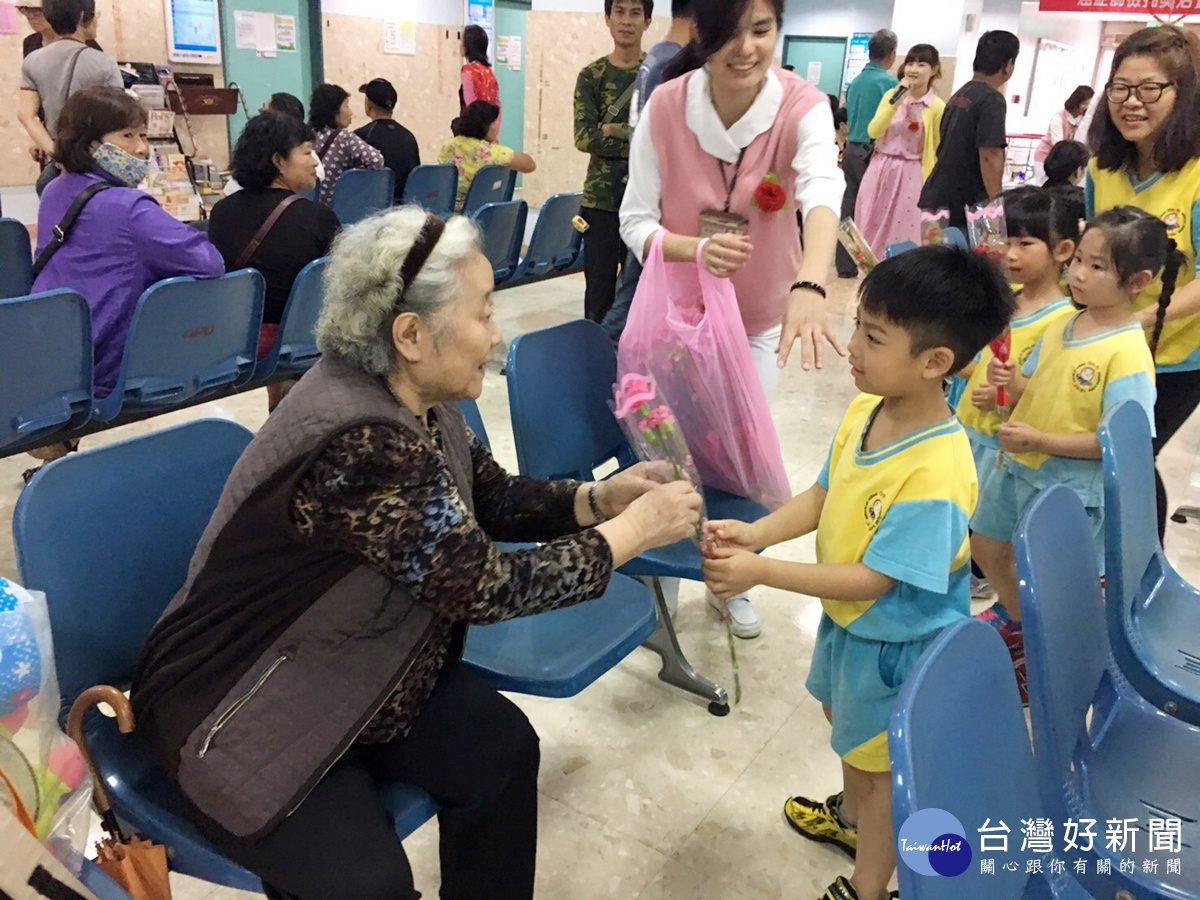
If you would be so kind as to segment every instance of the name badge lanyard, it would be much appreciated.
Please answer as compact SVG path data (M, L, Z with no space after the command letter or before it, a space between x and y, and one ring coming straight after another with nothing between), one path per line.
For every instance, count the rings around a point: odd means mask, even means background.
M740 152L733 171L732 180L729 179L726 172L727 163L723 160L718 160L725 192L725 200L723 208L723 212L730 213L731 209L731 200L732 194L735 189L739 178L742 165L747 148L743 148Z

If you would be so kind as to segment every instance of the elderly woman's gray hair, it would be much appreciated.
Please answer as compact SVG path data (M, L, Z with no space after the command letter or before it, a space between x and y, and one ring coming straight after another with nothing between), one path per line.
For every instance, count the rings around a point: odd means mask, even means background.
M316 327L317 346L322 352L372 376L385 376L395 368L395 350L390 329L397 312L413 312L437 331L441 309L456 297L463 263L480 248L478 228L464 216L452 216L425 264L405 293L402 304L396 304L403 285L400 272L406 258L427 222L428 214L417 206L404 206L369 218L341 233L332 246L330 263L325 274L325 299Z

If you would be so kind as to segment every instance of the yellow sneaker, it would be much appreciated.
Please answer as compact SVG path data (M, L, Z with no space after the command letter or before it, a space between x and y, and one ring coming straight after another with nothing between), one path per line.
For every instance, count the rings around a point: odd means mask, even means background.
M791 797L785 802L784 811L785 820L800 835L812 841L830 844L839 848L852 859L856 857L857 829L845 823L838 813L844 794L840 792L822 803L800 796Z

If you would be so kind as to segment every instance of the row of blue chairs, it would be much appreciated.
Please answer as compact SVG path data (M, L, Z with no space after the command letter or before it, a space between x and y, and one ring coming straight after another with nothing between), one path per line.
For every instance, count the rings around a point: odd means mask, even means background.
M0 454L8 455L112 423L151 416L233 391L250 389L304 373L319 357L313 333L323 298L322 278L327 260L320 258L301 270L286 304L276 342L263 360L257 358L265 282L256 270L240 270L209 281L175 277L155 284L140 297L130 325L117 383L108 396L96 397L93 388L93 352L90 310L80 294L65 289L0 301L0 360L4 361L3 388L0 392Z
M64 458L41 469L18 499L13 531L22 583L47 593L64 714L77 694L95 682L127 687L145 637L185 576L190 557L236 459L252 438L245 428L223 420L199 420ZM602 598L562 610L468 630L463 660L497 688L549 697L572 697L643 643L664 657L663 680L679 684L681 672L695 674L681 654L660 588L653 596L638 577L668 575L700 578L699 555L688 541L616 573ZM518 339L510 352L508 368L513 424L523 472L582 474L601 456L631 461L632 455L596 384L599 376L612 381L616 361L610 343L595 323L579 321ZM170 846L173 870L235 888L258 891L258 879L220 855L187 821L179 790L147 759L133 737L119 733L112 718L93 716L85 723L89 742L119 817L139 832ZM402 839L439 811L435 799L407 784L380 784L379 791ZM762 515L762 509L744 502L724 504L715 493L708 498L725 515ZM487 432L473 402L460 404L473 430L486 442ZM554 433L583 433L565 454L543 423L555 420ZM564 357L579 361L578 377L561 380L559 360ZM722 688L711 699L728 704Z
M28 275L21 277L25 291L0 300L0 359L4 360L4 389L0 393L0 455L7 455L131 418L143 418L230 392L255 389L270 382L299 376L319 358L313 331L323 298L322 282L326 259L311 262L298 276L284 310L279 335L268 356L256 360L264 287L262 276L254 270L241 270L210 281L176 277L153 285L139 299L130 328L117 386L104 398L94 396L90 311L83 297L69 289L28 296ZM526 253L520 254L528 208L523 200L487 204L475 214L485 251L496 272L498 290L569 273L581 267L581 238L571 221L578 213L580 194L555 195L545 203ZM28 237L24 226L14 222L20 233L2 259L28 259ZM0 242L10 230L3 227L12 220L0 220ZM4 265L5 279L13 271Z
M343 226L351 225L370 215L394 205L395 173L389 167L378 170L350 169L342 173L335 184L331 205ZM405 185L402 202L416 204L444 219L456 212L458 176L457 168L451 164L423 164L412 170ZM512 200L516 184L516 171L504 167L492 165L481 168L472 181L464 199L462 214L471 215L488 204ZM320 183L308 195L312 200L319 196Z
M1076 493L1055 485L1033 503L1015 533L1029 687L1032 749L1003 642L991 627L971 620L942 633L914 668L893 712L889 741L893 762L893 812L897 833L910 814L932 807L956 814L974 847L973 833L988 819L1010 825L1010 854L995 860L995 874L982 874L978 861L960 878L924 877L900 863L901 896L923 900L964 897L998 900L1037 897L1183 900L1200 896L1200 786L1192 762L1200 756L1200 724L1189 712L1199 686L1194 661L1200 645L1200 599L1167 562L1157 541L1152 448L1148 419L1138 405L1124 402L1107 416L1100 430L1105 482L1106 587L1102 592L1085 511ZM1018 857L1018 823L1042 817L1053 823L1055 852L1040 856L1041 871L1004 871L1003 863ZM1095 821L1097 839L1065 852L1063 828L1067 821ZM1180 832L1153 847L1149 819L1177 820ZM1114 821L1134 832L1119 849L1107 840L1108 825ZM1055 857L1066 862L1066 869L1051 867ZM985 696L989 714L978 713Z
M952 246L968 250L969 246L966 236L959 227L949 226L944 231L946 242ZM915 249L918 245L912 241L902 241L889 245L886 249L886 258L890 259L908 250Z

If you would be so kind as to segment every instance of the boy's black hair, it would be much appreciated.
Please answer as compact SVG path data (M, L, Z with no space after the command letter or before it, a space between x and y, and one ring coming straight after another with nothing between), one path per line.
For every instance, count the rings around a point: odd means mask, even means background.
M693 14L692 5L693 7L693 0L672 0L672 18L691 18Z
M962 369L991 341L1008 327L1016 306L1015 297L1000 267L981 254L948 245L927 245L900 254L877 265L863 281L859 293L860 307L903 328L909 336L913 356L940 345L949 348L954 354L952 373Z
M1071 177L1081 168L1086 168L1090 158L1090 153L1086 145L1074 140L1066 140L1055 143L1049 152L1043 166L1046 176L1045 187L1060 187L1071 186Z
M1077 245L1081 235L1080 222L1085 213L1082 204L1077 203L1073 195L1060 191L1034 186L1027 186L1011 190L1002 195L1007 235L1011 237L1030 236L1053 248L1063 240L1071 240Z

